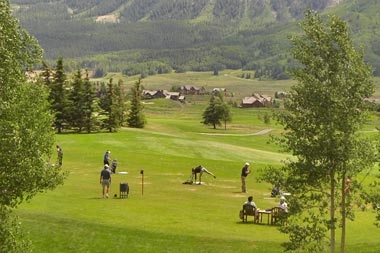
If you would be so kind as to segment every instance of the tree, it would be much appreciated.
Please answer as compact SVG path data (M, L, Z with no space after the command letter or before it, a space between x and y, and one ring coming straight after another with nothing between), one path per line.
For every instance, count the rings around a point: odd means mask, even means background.
M88 134L89 133L90 133L93 128L94 130L96 123L96 119L94 116L95 108L94 103L95 105L95 93L91 83L89 80L88 72L86 69L86 76L84 80L84 96L83 100L84 118L84 126Z
M54 124L56 128L58 133L61 133L66 120L67 114L65 110L67 109L67 93L65 85L66 81L66 75L64 69L63 62L63 58L59 57L56 64L55 71L53 74L53 81L50 88L49 100L50 100L52 110L55 112L55 122Z
M0 252L31 252L30 243L24 240L21 229L17 221L11 214L12 208L16 207L24 201L32 198L39 192L54 188L59 184L63 183L64 175L59 167L49 166L48 161L51 156L54 144L54 132L51 128L54 116L50 113L47 87L38 83L28 83L24 71L32 69L33 65L41 60L42 51L36 40L25 31L21 29L19 23L12 15L8 1L0 1L0 54L2 59L0 63L0 78L1 82L0 89L0 157L2 161L0 165Z
M13 216L11 210L0 204L0 218L1 222L0 227L0 252L32 252L31 249L32 243L28 240L24 240L25 236L19 223L17 217Z
M232 120L232 119L229 107L225 102L224 104L223 102L221 110L222 109L221 119L224 123L224 127L226 131L226 126L227 122L231 122Z
M146 125L145 117L142 111L143 111L143 106L141 102L141 99L143 87L141 84L141 78L139 78L131 89L132 96L131 103L131 107L128 115L127 122L127 123L129 127L138 128L142 128Z
M51 73L52 73L51 69L45 61L43 61L42 64L42 73L40 75L42 78L43 83L45 83L50 89L52 81L51 78L52 78Z
M74 76L72 87L69 94L69 108L70 109L66 110L69 116L69 121L71 126L76 127L80 133L84 128L89 134L91 132L93 119L92 120L92 115L94 111L93 105L95 96L92 86L89 80L87 70L85 73L86 76L83 80L81 71L82 70L78 69Z
M109 132L116 131L116 130L119 126L119 121L118 123L119 118L117 116L117 101L114 88L113 79L111 78L108 84L108 88L105 94L106 95L101 96L100 101L100 106L103 110L106 116L106 120L105 118L103 122L103 127L109 130Z
M125 93L123 87L123 81L121 80L119 80L118 84L115 88L115 92L116 102L114 105L114 107L115 117L116 117L120 127L124 125L126 120L125 119L126 106L125 101Z
M221 125L221 121L223 121L225 125L225 130L226 128L226 122L227 122L231 121L231 117L229 109L229 107L224 103L222 93L220 92L216 92L211 95L208 106L203 113L203 119L202 123L206 125L212 125L214 129L216 129L216 125Z
M68 102L69 108L66 110L69 116L67 117L69 122L70 126L77 128L80 133L84 127L85 118L84 97L85 99L84 87L84 83L81 76L81 71L79 68L76 73L74 75L74 79L72 84L72 88L68 96Z
M359 137L357 133L366 117L366 108L364 100L372 95L374 91L370 67L363 62L363 54L355 50L350 39L346 25L341 19L334 15L324 24L319 15L311 11L307 11L305 20L301 24L304 34L291 38L293 45L292 54L299 63L298 67L292 71L292 75L297 82L291 89L289 96L284 105L285 112L277 114L276 118L284 127L284 135L276 140L287 151L293 155L295 159L290 159L279 169L271 168L266 173L266 179L275 174L280 175L275 179L280 181L285 190L291 192L289 218L288 225L281 227L281 231L289 234L290 241L284 244L286 250L301 252L326 252L326 247L330 246L330 252L335 252L336 242L336 231L340 226L341 230L340 252L344 252L345 242L346 218L353 219L353 206L356 193L354 186L347 192L346 179L351 176L351 185L360 184L355 178L362 170L372 167L375 158L374 149L369 140Z

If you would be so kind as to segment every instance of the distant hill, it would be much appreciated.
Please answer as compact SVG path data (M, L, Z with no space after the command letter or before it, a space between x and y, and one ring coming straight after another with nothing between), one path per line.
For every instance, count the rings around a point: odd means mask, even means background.
M374 67L376 75L380 72L379 16L380 4L377 0L356 1L352 0L289 0L279 1L255 0L84 0L11 0L12 9L24 28L37 38L44 51L46 60L53 64L59 56L63 56L65 62L72 68L80 67L98 70L93 73L103 73L109 71L120 71L128 75L139 73L146 75L165 73L174 70L178 72L231 69L255 70L255 77L266 78L287 79L286 71L291 63L287 52L290 46L287 36L298 31L296 24L303 16L305 10L310 8L326 14L336 13L349 23L354 41L364 48L366 58Z

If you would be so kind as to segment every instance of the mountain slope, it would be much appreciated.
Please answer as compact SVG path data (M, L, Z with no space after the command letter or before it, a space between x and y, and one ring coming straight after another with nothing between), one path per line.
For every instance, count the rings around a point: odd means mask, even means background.
M69 61L74 58L83 67L92 68L96 66L109 71L124 71L131 68L131 63L147 68L146 63L151 62L152 73L158 69L193 70L204 70L228 68L237 68L254 69L272 67L282 68L286 65L289 46L287 36L296 29L296 21L302 19L304 11L309 8L319 11L340 13L352 26L355 32L354 39L360 43L365 43L369 53L367 58L374 62L378 60L377 47L378 35L372 32L378 28L377 20L367 14L379 9L380 4L374 0L363 1L337 0L288 0L284 1L262 0L96 0L13 0L12 5L15 16L19 18L24 28L36 37L45 51L46 60L54 61L60 55Z

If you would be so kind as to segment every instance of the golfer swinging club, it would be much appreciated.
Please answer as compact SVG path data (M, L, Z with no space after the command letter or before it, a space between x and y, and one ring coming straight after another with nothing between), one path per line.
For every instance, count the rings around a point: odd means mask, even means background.
M192 168L192 182L194 177L195 180L194 181L196 184L197 176L198 172L199 174L199 184L201 184L201 179L202 175L204 172L208 174L214 176L212 177L216 178L216 176L205 168L203 166L199 165L198 167Z

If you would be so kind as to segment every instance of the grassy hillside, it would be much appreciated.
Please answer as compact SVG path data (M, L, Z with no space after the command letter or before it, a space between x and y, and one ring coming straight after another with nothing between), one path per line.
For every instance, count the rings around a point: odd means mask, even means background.
M238 212L248 195L253 195L257 205L263 209L277 205L278 199L268 198L272 186L256 180L259 169L271 165L277 166L290 155L281 153L269 140L271 135L277 135L282 131L280 126L272 122L264 124L262 114L271 112L266 109L252 109L244 110L232 108L233 122L227 125L227 131L220 128L215 130L201 124L201 114L205 107L205 101L194 98L192 102L184 105L165 99L155 100L144 105L148 123L144 129L121 129L118 133L56 135L56 140L64 150L63 169L69 170L70 174L64 185L51 192L44 193L19 207L16 211L34 243L34 252L231 252L282 252L281 243L287 239L276 227L264 224L240 223ZM380 251L378 240L380 231L373 224L375 213L369 205L366 210L356 209L356 220L347 224L347 253L359 252L367 253ZM111 149L111 157L118 160L118 172L125 171L129 174L114 174L111 188L112 196L119 193L119 183L128 182L130 189L129 199L112 198L103 200L99 180L103 154L107 149ZM207 175L203 176L204 185L186 185L182 183L188 179L192 168L200 164L216 174L216 180ZM240 193L240 170L246 161L250 162L253 173L247 178L248 194ZM154 87L165 80L167 84L180 81L169 75L164 75L162 80L146 79L146 85ZM366 185L379 171L375 168L357 177ZM181 80L199 83L209 79L197 73L187 79L182 76ZM364 129L372 131L379 122L374 116ZM231 76L226 74L216 77L227 86ZM251 86L246 84L243 91L249 90ZM268 85L268 89L275 89L276 85ZM252 85L258 89L260 81ZM144 169L144 179L140 173ZM373 133L363 133L369 136Z
M226 88L228 93L232 93L234 97L228 97L227 100L240 101L244 96L249 96L253 93L258 93L267 95L273 97L276 91L288 91L291 86L295 82L292 80L267 80L249 79L241 78L242 73L253 73L252 71L234 70L226 70L218 72L220 74L216 76L211 72L198 72L172 73L149 76L142 79L142 84L145 89L152 90L164 89L169 90L173 87L188 85L203 87L210 92L214 88ZM138 79L140 76L126 76L119 73L108 73L105 77L90 79L94 82L103 82L107 83L112 78L114 82L120 80L122 80L125 86L128 91ZM375 76L374 81L376 89L373 98L380 98L380 78L376 77ZM208 96L205 100L208 101ZM196 97L192 99L198 99Z

